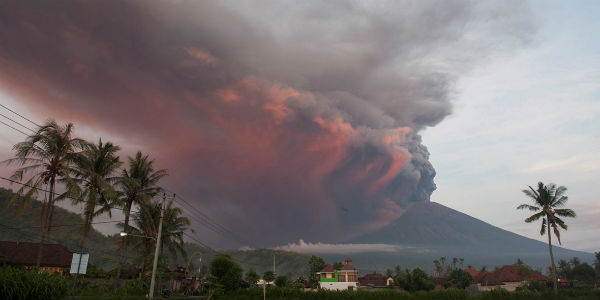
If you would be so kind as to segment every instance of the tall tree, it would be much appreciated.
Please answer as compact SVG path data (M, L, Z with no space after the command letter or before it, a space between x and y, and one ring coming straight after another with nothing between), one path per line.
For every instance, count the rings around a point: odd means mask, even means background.
M104 213L108 213L111 217L111 208L117 204L117 194L113 186L118 177L113 176L115 172L122 164L116 154L121 148L109 142L103 143L100 138L97 145L92 144L77 157L76 162L76 167L73 171L74 175L74 180L78 186L70 190L79 190L79 195L73 199L73 204L79 204L83 203L84 209L84 222L80 242L80 248L83 248L84 242L91 228L91 224L94 218Z
M158 228L160 220L160 214L162 205L160 201L152 201L149 203L141 205L139 211L134 214L134 226L129 225L129 231L134 235L142 236L142 238L138 237L129 240L129 242L138 254L138 263L144 265L146 257L151 256L155 246L155 241L158 234ZM185 258L187 254L184 248L184 231L191 230L189 227L191 223L189 219L183 216L183 211L179 208L174 206L172 200L167 203L165 208L162 231L161 242L161 249L167 249L177 262L177 258L180 254ZM118 225L124 228L124 223Z
M148 155L144 155L138 151L134 157L128 157L128 168L123 170L118 182L122 195L121 201L125 218L123 226L123 231L129 233L129 226L131 210L134 205L141 206L147 204L151 198L158 194L161 190L158 184L160 180L168 174L166 169L155 170L154 165L154 161L150 159ZM127 251L127 236L123 236L121 242L121 256L120 263L117 270L117 274L115 282L115 291L118 287L122 267L126 263Z
M309 260L309 280L311 288L315 288L318 286L319 280L319 275L316 273L321 271L326 265L325 261L320 257L319 257L312 255L310 259Z
M18 211L21 212L30 207L32 199L38 195L38 190L42 190L44 185L48 187L47 197L48 201L43 201L40 222L40 244L37 257L36 268L40 268L46 236L50 231L55 202L65 197L55 197L56 183L61 182L66 183L69 188L75 186L71 177L74 164L79 152L87 147L88 143L82 139L72 137L74 125L70 122L62 127L53 120L49 120L33 134L29 136L22 142L16 144L13 148L16 157L5 161L7 165L16 164L20 166L11 176L12 180L22 181L24 176L28 173L34 173L8 202L10 206L16 201L20 201Z
M516 209L527 209L536 213L525 219L525 223L530 223L542 218L542 223L540 231L541 236L547 233L550 258L554 283L554 291L556 296L558 294L557 279L557 275L552 248L551 234L550 229L552 228L554 233L561 245L559 227L565 230L568 228L564 221L559 217L576 217L576 213L572 209L560 208L564 206L569 198L565 195L567 188L563 186L557 187L553 182L545 186L543 182L539 182L536 190L529 185L529 189L523 190L523 193L528 196L534 205L526 204L521 204Z

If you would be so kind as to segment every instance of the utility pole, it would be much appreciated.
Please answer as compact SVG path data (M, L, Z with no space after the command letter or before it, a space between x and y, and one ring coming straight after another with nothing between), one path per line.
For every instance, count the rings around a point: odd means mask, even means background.
M276 268L275 255L273 255L273 272L275 276L276 273Z
M149 299L152 300L154 296L154 290L156 273L159 253L161 242L162 229L165 207L166 197L163 191L163 196L162 203L161 212L158 231L158 235L156 239L156 245L154 258L152 274L149 295Z

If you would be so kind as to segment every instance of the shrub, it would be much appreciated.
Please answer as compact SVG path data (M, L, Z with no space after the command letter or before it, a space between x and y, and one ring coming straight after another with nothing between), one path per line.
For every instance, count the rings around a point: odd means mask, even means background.
M43 300L50 299L61 299L65 297L67 293L67 283L63 277L49 273L28 271L23 269L8 267L4 267L0 269L0 299L6 300L35 299Z

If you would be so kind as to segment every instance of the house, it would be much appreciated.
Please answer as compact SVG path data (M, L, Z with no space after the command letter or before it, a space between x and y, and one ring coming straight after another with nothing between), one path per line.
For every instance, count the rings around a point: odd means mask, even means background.
M518 265L506 265L492 272L483 271L479 272L475 270L464 270L473 276L473 284L476 285L479 291L487 291L500 288L510 291L515 291L517 287L521 286L529 281L546 281L549 279L540 273L525 267Z
M20 267L27 269L35 269L37 263L37 259L39 248L39 243L25 242L0 241L0 254L3 258L5 265ZM43 253L40 270L46 272L50 272L60 274L66 273L70 269L73 253L63 246L58 244L44 244Z
M368 274L358 279L360 289L371 289L384 288L388 287L393 284L393 279L391 276L386 279L383 275L375 272L375 273Z
M345 258L345 263L338 271L330 264L326 265L321 271L317 273L320 279L319 284L320 288L331 290L356 290L358 287L358 270L349 263L353 261L349 258Z

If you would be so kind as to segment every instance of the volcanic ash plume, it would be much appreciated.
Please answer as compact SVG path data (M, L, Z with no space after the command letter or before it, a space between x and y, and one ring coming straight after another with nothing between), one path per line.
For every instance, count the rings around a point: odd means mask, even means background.
M416 2L323 2L301 1L280 2L102 1L92 2L64 1L59 4L5 1L0 4L0 82L2 90L54 117L94 127L139 144L172 174L166 183L232 230L260 243L279 244L300 239L338 241L384 226L402 214L409 203L427 201L435 189L433 168L418 132L443 120L451 112L450 97L456 78L483 60L526 44L534 31L526 4L515 2L420 1Z

